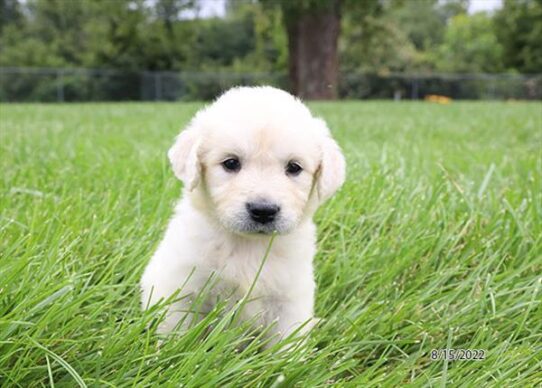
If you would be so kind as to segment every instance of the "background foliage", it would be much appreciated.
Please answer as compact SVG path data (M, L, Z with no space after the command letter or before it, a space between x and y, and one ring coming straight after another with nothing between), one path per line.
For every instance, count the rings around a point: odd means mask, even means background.
M0 66L80 67L143 70L287 71L287 41L282 22L282 9L278 1L228 1L226 16L209 18L188 17L187 12L196 12L200 4L197 0L115 0L76 1L60 0L0 0ZM542 72L542 0L504 0L503 8L494 13L467 14L468 0L419 0L413 1L391 0L376 2L372 1L343 1L342 31L340 45L341 71L362 71L380 73L393 71L410 72L425 71L448 72L510 72L531 73Z

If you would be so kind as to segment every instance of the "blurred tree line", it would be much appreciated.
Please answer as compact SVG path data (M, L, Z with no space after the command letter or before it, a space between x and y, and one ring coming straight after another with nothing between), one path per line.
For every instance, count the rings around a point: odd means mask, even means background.
M204 71L241 73L268 72L290 73L290 84L303 83L303 76L314 79L320 68L325 68L324 75L330 72L375 74L444 72L449 73L503 72L542 73L542 0L504 0L502 8L493 13L467 14L468 0L228 0L224 17L197 17L202 0L0 0L0 67L75 67L121 69L126 72L138 72L142 70L198 72ZM327 55L327 60L307 62L308 59ZM336 34L336 47L332 47L334 38L330 34Z

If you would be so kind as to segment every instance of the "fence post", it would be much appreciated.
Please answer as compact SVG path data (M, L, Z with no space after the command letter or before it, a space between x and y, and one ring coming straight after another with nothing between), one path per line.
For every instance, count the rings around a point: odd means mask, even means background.
M145 71L143 71L139 73L140 83L140 99L141 101L145 101L147 98L145 91L146 91L147 72Z
M412 80L411 97L412 100L417 100L418 98L418 80L417 78L413 78Z
M58 68L57 73L57 102L64 102L64 83L63 70Z
M155 80L154 85L155 83L155 101L157 101L161 100L161 76L159 72L155 72L154 76Z
M496 98L496 86L497 78L495 77L491 77L490 86L490 91L489 96L490 94L490 99L495 100Z

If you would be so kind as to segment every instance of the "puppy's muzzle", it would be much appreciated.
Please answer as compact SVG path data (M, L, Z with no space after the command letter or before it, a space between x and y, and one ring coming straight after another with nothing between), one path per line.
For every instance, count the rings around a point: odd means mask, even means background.
M249 214L251 219L255 222L261 224L266 224L274 221L276 217L280 210L280 206L267 202L246 202L246 208Z

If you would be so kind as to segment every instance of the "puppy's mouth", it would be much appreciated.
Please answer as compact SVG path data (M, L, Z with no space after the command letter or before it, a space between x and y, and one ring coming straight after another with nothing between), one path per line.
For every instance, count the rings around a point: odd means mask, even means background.
M269 235L273 234L274 232L281 233L281 229L278 224L274 222L266 224L260 224L252 221L248 221L240 225L239 232L246 234Z
M279 219L264 224L256 222L252 220L243 217L243 219L238 219L233 222L226 222L225 225L227 228L234 232L242 235L265 236L275 233L282 235L289 233L291 229L283 222Z

